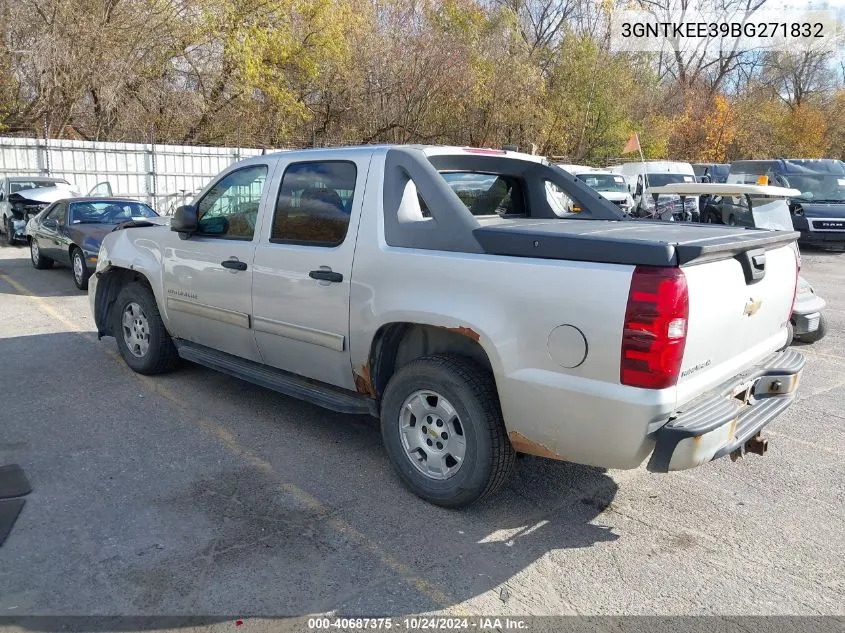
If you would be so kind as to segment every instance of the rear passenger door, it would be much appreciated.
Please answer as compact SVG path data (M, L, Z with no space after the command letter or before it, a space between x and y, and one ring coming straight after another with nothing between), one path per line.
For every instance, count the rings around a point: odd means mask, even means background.
M275 367L348 389L354 389L348 349L350 278L358 224L371 152L331 154L322 152L319 160L279 163L278 171L282 175L276 187L270 226L265 226L255 254L253 289L254 328L257 344L264 362Z

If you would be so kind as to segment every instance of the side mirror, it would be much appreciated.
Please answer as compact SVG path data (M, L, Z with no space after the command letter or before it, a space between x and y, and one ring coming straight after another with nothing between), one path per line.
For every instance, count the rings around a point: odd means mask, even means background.
M192 205L183 205L176 209L170 223L170 228L172 231L179 232L183 240L192 234L197 232L198 228L197 211L196 207Z
M57 229L58 225L58 221L52 218L48 218L42 221L42 225L47 228Z
M810 201L814 198L814 194L810 191L806 191L801 193L800 197L802 200L806 200Z

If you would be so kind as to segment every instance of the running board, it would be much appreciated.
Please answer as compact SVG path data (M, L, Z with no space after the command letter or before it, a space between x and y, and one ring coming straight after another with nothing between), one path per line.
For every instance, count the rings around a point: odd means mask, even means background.
M184 340L174 339L180 357L187 360L286 395L341 413L378 416L378 407L376 401L363 395L251 361Z

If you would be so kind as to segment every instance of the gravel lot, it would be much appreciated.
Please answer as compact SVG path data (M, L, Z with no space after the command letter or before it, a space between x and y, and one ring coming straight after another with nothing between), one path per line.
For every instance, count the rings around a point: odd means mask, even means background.
M845 254L805 251L803 272L828 302L829 337L813 346L801 347L809 359L797 402L771 426L769 453L732 463L726 459L692 471L659 476L644 471L608 471L527 457L520 460L507 488L493 498L462 512L431 507L404 490L384 455L376 420L332 413L193 365L163 377L138 377L119 360L113 338L97 341L85 294L74 289L69 269L33 270L26 246L0 249L0 464L21 463L35 488L0 556L0 616L75 614L269 616L334 612L345 615L396 615L426 613L515 615L586 614L845 614Z

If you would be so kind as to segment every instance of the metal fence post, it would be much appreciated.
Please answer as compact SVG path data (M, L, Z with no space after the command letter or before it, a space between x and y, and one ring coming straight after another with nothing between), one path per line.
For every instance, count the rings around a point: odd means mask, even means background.
M156 200L157 196L157 173L155 140L155 127L151 125L150 132L150 148L147 154L148 190L148 202L153 208L157 208Z
M49 129L47 119L45 116L44 123L44 135L43 160L38 160L43 166L42 171L44 171L46 176L49 176L51 170L49 152Z

